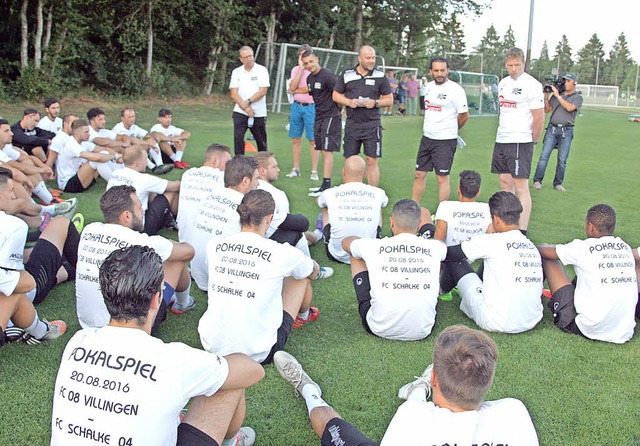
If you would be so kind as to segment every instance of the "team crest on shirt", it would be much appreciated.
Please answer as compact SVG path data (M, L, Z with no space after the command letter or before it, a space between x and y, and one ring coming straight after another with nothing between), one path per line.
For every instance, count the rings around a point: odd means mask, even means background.
M258 81L258 77L259 76L255 75L251 77L251 81Z
M316 90L320 90L321 88L321 82L316 82L314 85L314 89Z
M500 95L499 98L499 104L500 108L517 108L517 105L515 101L511 101L504 98L504 96Z
M439 105L435 105L431 104L428 100L425 99L425 110L431 112L440 112L442 111L442 107Z
M511 92L513 94L518 95L522 94L522 89L517 87L514 87Z
M437 96L438 99L442 100L446 100L447 96L446 93L439 93Z

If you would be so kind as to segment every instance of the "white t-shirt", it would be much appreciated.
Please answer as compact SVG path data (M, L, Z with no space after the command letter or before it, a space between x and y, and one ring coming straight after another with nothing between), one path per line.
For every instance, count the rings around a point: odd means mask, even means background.
M448 409L437 407L431 402L407 401L398 408L381 442L381 446L393 446L408 444L415 446L456 445L460 446L483 445L535 446L539 444L536 432L527 409L521 401L511 398L506 398L500 400L484 402L477 411L452 412Z
M51 445L71 445L105 444L175 446L180 412L192 397L202 395L211 396L223 385L230 373L226 359L176 342L167 344L138 329L107 326L81 330L72 337L65 348L56 380L51 425Z
M106 138L115 141L117 137L116 133L110 130L106 129L101 129L97 132L90 124L89 129L89 142L93 143L95 138L97 137L102 138Z
M635 321L635 310L638 298L637 279L633 252L629 245L618 237L607 236L598 238L589 238L585 240L575 240L567 244L556 246L556 252L563 265L574 265L577 278L574 300L577 314L575 321L581 332L588 338L615 343L623 343L631 339L634 333Z
M533 117L530 110L543 109L544 105L543 89L541 83L527 73L524 73L515 80L508 76L501 80L498 86L500 112L499 117L499 126L497 132L496 143L520 143L533 142L532 133Z
M119 135L124 135L135 138L142 139L149 133L135 124L131 125L128 130L121 121L113 127L112 132Z
M6 155L9 160L14 160L14 161L19 159L21 155L21 153L17 150L14 147L10 142L3 147L2 152Z
M60 153L64 147L67 141L71 137L68 134L61 130L61 131L57 132L50 145L49 149L57 153Z
M299 250L287 244L280 244L251 232L242 232L223 238L217 238L209 242L207 249L209 265L208 308L200 320L198 327L202 344L205 350L221 355L225 355L236 352L244 353L260 362L264 360L277 340L277 331L283 320L282 286L284 278L291 276L297 279L307 278L313 272L313 261Z
M208 282L208 272L206 248L209 241L215 238L224 237L241 231L240 217L236 210L243 198L243 194L233 189L227 188L221 188L213 191L202 203L194 220L193 225L186 235L186 241L194 247L195 255L191 262L191 275L200 289L206 290Z
M468 260L484 259L483 292L484 299L482 307L477 310L483 323L479 323L483 329L500 332L515 333L531 329L541 320L543 313L541 298L543 286L542 266L540 255L535 245L518 230L513 230L502 233L479 234L460 245Z
M61 130L63 126L63 120L59 117L54 118L54 121L51 121L45 114L40 120L36 126L41 129L46 130L55 134Z
M428 83L429 82L423 83L421 79L419 89L419 96L423 96L422 97L426 96L426 95Z
M443 140L456 139L458 135L458 114L468 113L467 99L464 89L454 81L448 80L443 84L439 85L432 81L427 84L425 99L425 108L423 130L423 135L431 139L438 140Z
M8 296L12 294L18 284L20 277L19 270L24 270L23 259L23 252L28 230L27 224L22 220L14 216L8 215L4 211L0 211L0 293Z
M364 238L376 238L377 229L381 222L381 209L387 205L388 199L384 190L359 182L350 182L325 190L318 198L318 205L322 208L328 208L329 216L329 221L331 225L330 240L328 245L329 251L334 258L344 263L350 264L350 256L342 249L342 240L348 236L358 236Z
M244 100L248 99L260 90L261 87L270 87L270 83L268 70L263 66L255 63L253 67L249 72L242 65L233 70L230 81L229 88L237 88L239 96ZM255 117L267 117L267 112L266 95L259 100L251 104ZM233 111L246 115L248 114L238 106L240 105L235 104Z
M371 308L367 314L367 322L373 333L384 338L398 340L416 340L425 338L431 333L435 320L439 285L440 263L446 256L446 245L439 240L422 238L412 234L402 234L381 239L357 239L350 244L353 257L364 260L367 266L371 288Z
M85 227L82 233L78 249L78 260L76 268L76 291L78 319L83 328L98 327L108 324L110 318L103 299L99 284L99 267L109 254L115 250L134 245L148 246L154 249L164 262L170 257L173 247L172 242L160 236L151 236L133 230L117 224L106 224L99 222L94 222Z
M136 194L140 200L144 211L148 210L148 200L150 193L161 194L165 192L168 184L167 180L148 174L139 172L128 167L125 167L114 172L112 178L108 181L106 189L107 190L115 186L122 185L133 186L136 190Z
M269 192L275 201L275 208L272 221L266 233L266 237L270 238L286 218L290 210L289 200L284 191L277 188L270 183L263 180L259 179L257 188Z
M224 172L219 169L208 166L189 168L182 176L180 188L177 221L179 241L186 241L187 234L191 229L193 225L202 201L216 189L220 188L224 188Z
M177 137L181 135L185 130L171 125L165 128L159 122L151 128L150 132L157 132L161 133L167 137Z
M56 163L56 172L57 182L60 189L64 190L65 187L69 179L76 175L79 169L87 160L79 156L84 152L92 151L85 145L78 143L73 137L69 137L59 153Z
M489 207L487 203L477 202L443 201L438 206L436 215L438 220L446 221L447 225L447 230L445 242L447 246L454 246L468 240L475 235L485 233L491 223L491 217Z

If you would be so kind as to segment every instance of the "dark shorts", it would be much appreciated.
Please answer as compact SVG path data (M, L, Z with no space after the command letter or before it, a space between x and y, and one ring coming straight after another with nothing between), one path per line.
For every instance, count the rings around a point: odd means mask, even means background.
M407 99L407 96L405 95L398 95L397 100L398 98L398 103L403 104L405 104Z
M363 128L356 126L352 126L345 129L343 145L344 153L344 157L347 158L360 153L360 147L363 146L365 155L374 158L381 158L382 138L382 128L379 126Z
M207 434L201 431L192 425L183 422L179 424L177 431L177 439L176 446L219 446L217 442Z
M575 320L577 313L574 302L575 286L572 284L568 284L560 288L554 293L548 303L548 307L552 311L555 325L564 331L580 335L583 335L575 322Z
M501 174L510 174L513 178L528 179L530 175L534 146L533 142L525 143L496 143L494 147L491 170L492 173Z
M3 330L1 326L0 327L0 347L1 347L5 345L5 335Z
M143 232L149 235L156 235L161 229L166 227L170 224L172 217L169 201L163 194L159 194L149 203L147 211L145 213L145 219Z
M380 444L370 439L350 423L340 418L337 417L330 420L326 425L322 435L321 442L321 446L334 446L338 445L347 446L377 446Z
M449 176L450 174L453 161L457 145L457 139L443 140L435 140L422 136L416 160L416 171L429 172L433 170L438 176Z
M342 121L340 116L324 118L316 118L314 125L315 147L316 150L331 152L338 152L340 149L340 143L342 135Z
M294 319L285 311L283 311L283 319L282 323L277 332L277 338L276 342L273 346L267 357L263 360L261 364L265 365L273 362L273 357L276 352L284 349L284 347L292 330Z
M328 224L323 228L323 240L325 247L325 253L329 260L331 260L335 262L342 263L334 257L331 253L329 249L329 244L331 236L331 226L332 225Z
M95 177L92 181L86 188L83 186L76 174L68 180L63 191L71 193L80 193L85 191L92 187L96 182Z
M34 306L41 303L45 298L49 292L57 283L56 275L63 263L63 259L56 246L47 240L43 239L39 239L33 249L28 261L25 265L25 270L34 277L36 284L36 294L33 301Z
M419 96L419 102L420 110L425 110L425 103L424 101L425 97L423 96Z
M358 304L358 309L364 329L369 333L373 334L368 324L366 317L371 307L371 295L370 293L371 289L368 271L364 271L355 275L352 280Z

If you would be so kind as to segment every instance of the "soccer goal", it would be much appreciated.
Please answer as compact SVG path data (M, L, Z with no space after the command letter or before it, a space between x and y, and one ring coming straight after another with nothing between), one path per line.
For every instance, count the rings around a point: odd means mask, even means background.
M465 91L467 98L469 114L478 116L485 115L497 115L499 110L498 95L498 84L499 80L496 75L452 70L449 75L449 78L460 84Z
M575 86L577 91L581 92L583 99L583 105L608 106L618 106L619 98L619 86L592 85L579 83Z

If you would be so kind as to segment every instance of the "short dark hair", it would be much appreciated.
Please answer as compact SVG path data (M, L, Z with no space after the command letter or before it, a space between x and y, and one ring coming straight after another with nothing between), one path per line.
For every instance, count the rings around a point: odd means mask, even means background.
M505 55L505 59L510 59L517 58L522 60L523 61L525 60L525 56L523 50L517 47L513 47L508 50Z
M465 170L460 173L460 180L459 184L460 192L464 197L470 199L475 198L478 194L480 190L481 182L481 177L479 173L475 171L471 170Z
M56 103L59 103L59 101L57 98L51 97L44 100L44 107L47 108Z
M267 215L273 214L275 209L275 202L272 196L269 192L260 189L256 189L245 194L241 202L237 208L237 211L240 216L240 222L242 226L248 226L257 227Z
M87 121L84 120L79 118L79 119L74 120L71 124L71 128L73 132L74 131L81 127L87 126L89 125Z
M5 118L0 118L0 125L10 125L8 120L4 119Z
M230 149L228 146L221 144L218 143L214 143L207 147L205 154L205 158L207 158L211 156L217 152L223 152L230 153Z
M0 187L4 187L7 183L9 179L13 179L13 174L11 170L7 168L3 167L0 167Z
M65 114L62 119L63 121L64 122L72 124L78 119L78 116L72 113L68 113L70 114ZM71 119L71 118L76 118L72 120Z
M121 214L126 211L133 212L133 202L131 195L136 193L136 189L134 187L126 185L119 185L106 190L100 199L100 208L102 212L105 223L113 223L118 221Z
M101 109L97 107L92 107L94 108L89 109L86 114L89 121L100 115L105 115L105 112Z
M164 275L162 261L159 255L151 248L147 246L133 245L126 248L118 249L109 254L99 268L99 283L107 310L113 320L122 321L137 320L140 325L145 324L153 296L161 291Z
M595 226L598 231L603 235L612 235L615 229L616 223L616 213L613 207L606 204L597 204L589 209L587 213L587 221Z
M498 216L506 225L518 225L520 216L523 210L522 204L517 196L510 192L504 191L500 191L495 193L490 197L489 202L490 214L493 216Z
M39 114L39 111L33 108L25 108L23 112L23 116L25 116L35 114Z
M172 115L172 111L169 109L163 108L161 109L160 109L158 113L158 117L164 117L170 115Z
M433 63L436 62L440 63L444 63L446 64L446 68L449 69L450 67L449 62L446 58L440 57L434 57L430 60L430 64L429 66L430 70L433 66Z
M421 209L419 204L415 201L411 199L400 199L393 207L392 214L395 224L402 229L410 229L417 230L421 217Z
M258 162L251 157L249 157L242 155L238 155L233 158L226 164L224 176L224 183L225 187L238 186L242 181L246 177L252 178L254 172L258 167Z

